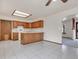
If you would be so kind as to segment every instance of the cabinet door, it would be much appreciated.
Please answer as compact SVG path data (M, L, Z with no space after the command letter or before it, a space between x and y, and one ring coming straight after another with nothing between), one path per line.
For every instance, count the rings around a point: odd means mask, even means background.
M24 24L24 28L31 28L31 23L29 22L25 22Z
M33 42L33 38L31 34L29 33L22 33L21 36L21 44L27 44Z
M5 40L11 39L11 22L9 21L2 20L1 23L1 37L4 41Z
M25 28L30 28L30 23L28 22L24 22L14 21L13 23L13 27L16 28L18 26L23 26Z
M31 25L32 28L43 28L43 21L41 19L40 21L32 22Z
M18 33L13 33L13 39L11 40L18 40Z
M32 37L33 35L34 37L34 42L43 40L43 33L33 33Z
M22 33L21 36L21 44L26 44L36 42L43 40L43 33Z
M18 24L18 22L17 21L13 21L13 28L17 28Z

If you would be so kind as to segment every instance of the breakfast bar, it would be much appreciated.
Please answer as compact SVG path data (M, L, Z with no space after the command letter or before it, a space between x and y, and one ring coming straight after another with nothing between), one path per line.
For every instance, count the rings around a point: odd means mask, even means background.
M24 29L20 27L21 28L13 29L12 33L13 32L14 33L18 33L18 39L20 42L20 43L24 45L27 44L35 42L38 42L43 40L43 34L44 36L43 29L42 28L34 29Z

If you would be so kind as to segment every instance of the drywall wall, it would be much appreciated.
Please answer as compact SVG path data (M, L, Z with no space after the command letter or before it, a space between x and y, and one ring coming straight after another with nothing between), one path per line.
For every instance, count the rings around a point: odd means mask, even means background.
M44 36L45 35L44 39L50 41L58 43L62 43L62 38L61 40L62 32L61 33L62 29L61 26L62 28L62 20L61 22L62 17L60 15L60 17L56 15L51 16L47 17L44 21L44 34L45 32Z
M60 13L50 16L49 16L45 18L44 19L44 34L45 32L44 36L44 40L46 40L58 43L62 43L62 22L63 18L70 15L77 14L77 8L72 8L74 9L64 11Z

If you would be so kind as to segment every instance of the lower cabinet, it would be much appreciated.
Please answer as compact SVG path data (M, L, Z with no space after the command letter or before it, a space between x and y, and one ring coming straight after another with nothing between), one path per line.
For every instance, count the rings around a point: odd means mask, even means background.
M4 38L3 36L4 40L10 40L11 35L10 37L11 34L7 33L9 34L4 34Z
M0 40L10 40L11 38L11 29L12 31L11 26L11 21L1 20L0 21Z
M18 33L13 33L12 41L13 40L15 40L13 41L18 40Z
M43 39L43 33L22 33L21 36L21 44L25 45L26 44L36 42L44 40Z

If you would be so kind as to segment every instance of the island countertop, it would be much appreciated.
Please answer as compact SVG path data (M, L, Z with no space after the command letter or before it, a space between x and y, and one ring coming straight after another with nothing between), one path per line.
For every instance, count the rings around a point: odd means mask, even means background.
M17 29L13 29L12 32L16 33L20 33L18 32L23 33L38 33L43 32L43 29L41 28L37 28L39 29L23 29L21 30Z

